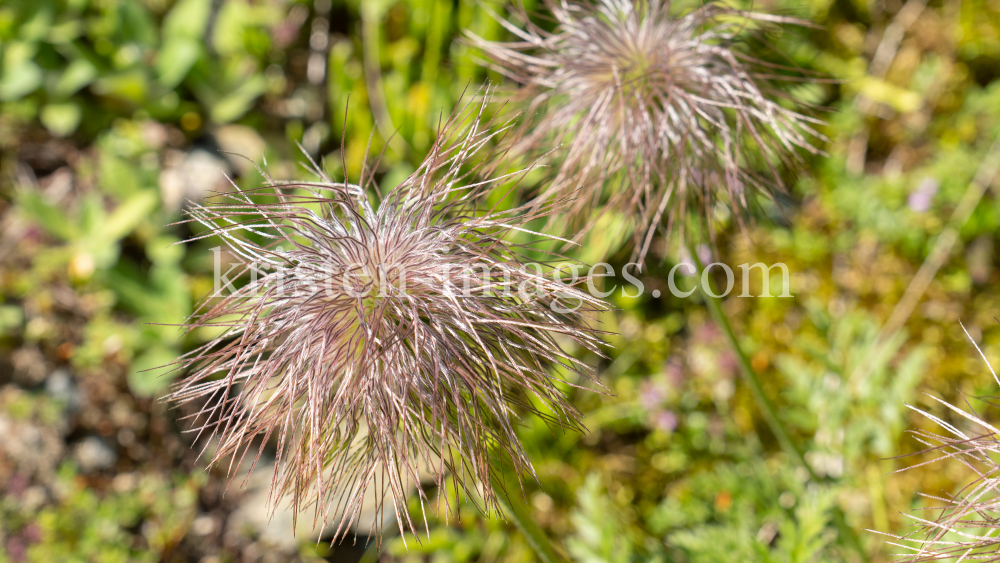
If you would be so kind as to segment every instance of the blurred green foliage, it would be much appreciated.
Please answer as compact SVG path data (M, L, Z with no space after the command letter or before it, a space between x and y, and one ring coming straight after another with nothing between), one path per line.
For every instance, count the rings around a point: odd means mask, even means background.
M201 475L178 478L171 483L156 475L125 475L118 479L114 492L99 496L84 482L76 477L72 468L67 466L60 470L54 485L58 497L52 503L38 510L28 510L11 495L0 501L0 509L7 534L7 554L0 554L0 561L15 561L24 558L34 561L95 562L131 562L160 561L162 555L178 543L187 532L196 513L197 491ZM143 547L135 546L132 529L142 523Z
M215 15L219 23L208 32L209 20L212 15L212 0L186 0L178 2L110 2L14 0L0 8L0 38L3 42L3 71L0 77L0 100L9 103L20 101L15 107L23 117L37 117L54 136L67 136L81 128L90 137L108 127L115 117L130 117L140 111L157 120L176 121L187 113L219 123L227 123L244 115L268 86L262 67L271 45L270 37L262 28L282 15L277 5L254 6L243 2L227 2L221 13Z
M366 159L386 150L377 174L385 191L418 166L441 121L467 92L497 75L482 70L458 38L463 28L489 39L511 37L486 10L504 11L502 1L401 0L313 2L270 0L5 0L0 12L0 386L30 390L2 403L0 426L53 435L66 444L45 468L29 469L6 445L0 454L0 560L75 561L187 560L193 552L220 561L253 560L270 549L258 537L230 541L220 532L199 541L190 529L197 513L232 510L212 493L225 475L201 476L173 414L151 402L177 374L157 369L210 336L177 328L212 289L214 240L174 246L199 228L181 223L182 199L228 187L223 171L245 188L261 182L251 165L218 149L266 162L275 178L305 177L297 142L336 177L357 178ZM651 298L679 256L664 242L641 277L648 293L636 299L615 292L608 300L619 309L605 316L610 359L596 359L609 394L566 390L586 415L587 435L555 435L538 419L525 419L521 433L540 480L525 483L529 510L567 558L576 561L858 561L857 550L835 524L834 507L840 507L871 558L884 561L889 550L863 528L903 531L900 511L915 505L915 490L952 490L968 481L960 466L886 476L909 461L889 459L918 448L903 432L917 422L902 407L925 391L945 396L996 393L956 324L962 319L993 361L1000 357L996 255L1000 200L991 190L961 231L961 239L909 322L874 359L870 376L858 383L850 377L945 224L1000 128L1000 6L994 0L934 1L920 12L878 69L871 62L904 4L898 0L777 0L762 7L811 19L819 29L794 29L772 39L794 64L824 72L834 81L804 84L793 93L827 119L828 157L814 159L787 206L766 205L749 236L723 232L714 258L727 263L784 262L791 270L794 299L730 298L723 304L822 482L815 482L785 459L735 375L736 363L698 299ZM534 553L514 526L463 505L460 520L431 517L422 540L392 538L382 557L403 561L531 561ZM618 249L617 219L609 217L575 254L593 263L607 254L619 272L630 252ZM69 452L92 433L115 443L117 463L90 475ZM53 399L53 371L69 369L79 399ZM14 485L24 479L47 492L33 507ZM192 477L175 477L180 466L193 469ZM287 556L314 559L314 549Z

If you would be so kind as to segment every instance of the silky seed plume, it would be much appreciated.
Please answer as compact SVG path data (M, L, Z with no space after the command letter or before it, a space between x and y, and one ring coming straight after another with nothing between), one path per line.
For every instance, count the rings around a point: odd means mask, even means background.
M249 454L259 460L268 439L278 444L271 493L272 503L288 497L296 514L311 506L315 524L331 526L336 541L355 525L368 489L374 489L378 513L391 504L400 529L414 530L406 500L414 490L423 504L427 483L433 482L450 512L449 482L488 511L498 506L492 482L501 479L501 463L518 474L535 475L514 428L524 413L542 417L555 428L581 430L580 415L565 397L563 384L583 386L594 380L591 368L580 359L582 353L601 353L592 314L605 308L600 300L553 275L554 265L529 263L522 247L506 241L513 232L527 231L527 223L557 211L559 206L481 210L492 186L515 181L524 174L500 173L502 155L488 154L515 123L484 120L488 94L480 104L468 104L448 120L419 169L378 201L378 187L369 169L358 184L333 181L315 166L318 182L269 183L260 189L231 191L189 209L191 217L209 229L201 238L218 235L246 265L243 272L251 280L231 294L208 299L188 324L192 329L210 326L222 334L177 362L189 374L175 386L169 400L198 405L193 429L211 435L217 444L210 463L236 465Z
M636 256L644 259L655 233L683 227L692 212L710 226L717 201L727 203L742 227L754 193L769 195L784 188L784 172L799 168L799 149L818 154L811 141L822 137L813 127L821 122L789 108L796 105L778 85L802 78L800 70L755 58L746 47L748 40L762 36L761 26L806 25L802 20L738 11L712 2L679 17L670 14L670 3L653 0L543 0L555 27L549 32L521 12L522 27L495 16L519 41L511 42L488 41L467 30L468 42L483 55L486 64L521 85L518 97L531 113L537 113L514 152L531 155L554 151L557 162L555 180L539 195L539 200L576 193L580 196L567 212L577 223L592 221L594 210L613 209L631 219Z

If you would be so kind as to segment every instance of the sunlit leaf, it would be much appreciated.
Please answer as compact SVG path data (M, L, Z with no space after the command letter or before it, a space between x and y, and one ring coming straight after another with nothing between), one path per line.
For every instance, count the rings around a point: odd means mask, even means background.
M136 227L139 223L147 218L149 213L155 209L158 202L158 194L153 191L143 191L133 196L114 210L103 227L102 233L107 239L117 241L124 237Z
M248 111L254 102L264 91L266 87L266 81L262 75L255 74L243 83L235 90L224 97L212 107L211 116L213 121L220 124L232 121L240 117Z
M179 0L167 15L163 25L163 34L165 38L176 37L183 37L198 39L202 37L208 22L211 6L210 0Z
M79 106L71 102L66 103L50 104L43 107L40 114L40 118L44 126L52 133L57 136L62 137L68 136L76 130L81 120L82 112Z
M156 65L159 81L162 86L172 89L184 79L188 72L198 59L201 53L201 47L198 41L185 36L175 36L168 39L159 53Z
M42 84L43 74L41 68L32 61L26 61L15 67L5 66L0 77L0 100L14 100L29 94L37 89Z
M97 77L97 69L91 62L86 59L81 57L71 62L61 74L55 88L55 93L59 96L68 97L89 84Z
M100 78L95 84L93 88L96 93L103 95L121 98L136 103L141 103L146 99L148 88L148 79L145 72L140 68Z
M155 347L139 355L133 362L128 377L129 388L135 395L143 397L151 397L167 389L177 373L171 373L173 366L166 366L177 358L176 351L163 347Z
M33 221L43 228L49 234L65 241L70 240L76 235L76 231L69 221L63 209L45 202L42 195L36 191L26 190L17 197L19 208Z

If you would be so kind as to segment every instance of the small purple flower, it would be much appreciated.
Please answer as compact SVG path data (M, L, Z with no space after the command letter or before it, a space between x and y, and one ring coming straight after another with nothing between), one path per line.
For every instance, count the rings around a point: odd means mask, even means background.
M681 362L675 358L673 358L666 363L663 369L663 373L665 374L668 384L673 388L677 388L684 382L684 375L683 366Z
M13 498L19 498L30 485L30 481L28 477L21 473L16 473L8 479L6 490L7 494Z
M699 244L697 247L698 258L701 263L705 265L711 264L713 261L713 255L712 250L710 246L706 244Z
M677 427L678 423L678 419L675 413L669 410L664 410L654 414L651 418L653 427L664 432L673 432Z
M721 339L723 333L715 323L711 322L705 322L696 328L693 335L693 339L696 344L706 345L710 346L714 344L716 340Z
M37 524L33 523L29 523L22 529L21 534L24 539L30 544L38 543L41 539L41 530Z
M5 546L7 555L11 561L18 563L26 560L27 547L23 541L17 536L15 536L8 539Z
M668 391L662 384L652 381L644 381L640 389L639 402L643 409L650 411L659 409L668 397Z
M934 178L926 177L921 182L914 191L910 193L907 200L907 204L911 210L920 213L927 211L930 207L934 196L937 192L940 184Z
M717 359L717 363L720 374L726 377L733 377L737 372L739 366L736 355L727 350L719 352Z

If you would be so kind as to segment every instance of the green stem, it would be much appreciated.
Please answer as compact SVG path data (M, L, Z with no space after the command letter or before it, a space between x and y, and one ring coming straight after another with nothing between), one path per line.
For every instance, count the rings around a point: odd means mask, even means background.
M816 481L823 481L806 460L802 451L795 443L777 415L775 407L765 393L759 376L753 368L746 354L743 350L728 319L721 306L721 300L713 295L715 291L711 284L711 280L706 278L707 289L703 287L701 292L712 316L722 329L732 350L737 356L741 378L750 390L755 402L782 448L794 461L807 470L811 478ZM847 523L845 515L840 507L836 506L834 510L834 522L840 533L844 535L865 563L870 560L856 533ZM697 255L697 249L691 244L689 251L696 266L696 276L703 276L704 268Z
M755 402L762 413L769 427L784 451L802 466L806 468L813 479L819 481L821 479L807 462L802 452L795 444L781 422L771 401L764 392L760 379L739 343L728 318L722 310L720 299L711 294L716 292L709 281L709 288L702 288L702 294L713 318L722 329L732 350L737 356L741 378L750 390ZM690 250L697 269L696 276L703 276L704 269L697 255L695 247Z
M379 542L374 538L370 538L366 549L357 563L377 563L380 553L380 549Z
M542 563L563 563L563 559L558 556L554 548L542 529L535 523L526 507L514 502L508 502L506 490L494 481L493 486L496 493L496 497L504 512L514 523L523 534L528 543Z
M517 528L521 531L529 545L542 563L564 563L564 559L558 556L554 548L542 529L535 523L526 507L516 503L508 502L506 490L495 481L492 484L496 493L496 497L505 515L511 519ZM371 538L366 549L358 563L376 563L380 553L380 543L375 538Z

